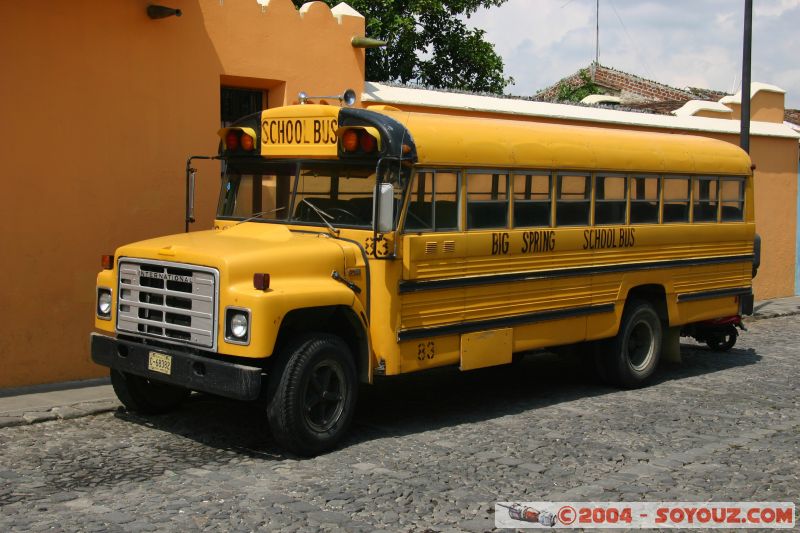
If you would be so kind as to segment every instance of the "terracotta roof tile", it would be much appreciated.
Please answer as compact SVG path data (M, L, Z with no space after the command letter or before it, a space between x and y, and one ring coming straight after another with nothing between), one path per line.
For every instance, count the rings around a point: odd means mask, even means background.
M700 100L717 101L728 93L721 91L691 87L680 89L619 70L601 65L589 65L588 70L594 74L594 83L612 93L618 92L622 100L620 107L635 110L657 114L667 114L679 108L688 101L694 99ZM588 69L581 69L535 94L533 100L557 102L560 84L565 84L571 87L576 87L582 85L581 72Z

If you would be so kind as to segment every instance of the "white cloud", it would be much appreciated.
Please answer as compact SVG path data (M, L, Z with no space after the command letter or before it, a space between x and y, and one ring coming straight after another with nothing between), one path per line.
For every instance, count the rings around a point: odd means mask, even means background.
M800 5L800 0L771 0L767 2L758 2L758 11L759 15L770 16L781 16L786 12L796 8Z
M743 2L726 0L600 0L600 63L678 87L694 86L729 91L738 89L741 73ZM514 77L517 83L508 90L516 94L531 94L588 65L595 56L595 0L509 0L502 7L480 10L467 23L485 30L506 64L506 73ZM753 80L779 85L786 90L787 107L800 107L800 28L800 0L754 1L753 58Z

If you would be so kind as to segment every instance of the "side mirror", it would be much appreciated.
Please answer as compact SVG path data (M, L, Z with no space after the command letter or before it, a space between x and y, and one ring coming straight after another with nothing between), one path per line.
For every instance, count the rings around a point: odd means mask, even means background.
M394 223L394 193L393 186L388 183L380 183L375 186L373 198L373 223L377 232L384 233L392 231Z
M186 202L185 225L185 231L189 232L189 224L195 222L194 213L195 188L196 174L197 170L193 168L187 168L186 181Z

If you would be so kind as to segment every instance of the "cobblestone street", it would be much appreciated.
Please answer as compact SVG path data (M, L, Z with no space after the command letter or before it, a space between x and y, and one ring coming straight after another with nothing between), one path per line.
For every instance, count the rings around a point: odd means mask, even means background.
M800 495L800 407L798 403L800 315L752 322L731 354L716 353L697 345L684 345L682 365L662 365L656 385L639 391L619 391L598 385L580 363L547 354L529 356L517 366L462 373L452 369L381 381L380 386L364 389L352 434L340 451L304 461L282 455L269 436L259 408L198 395L173 415L144 418L123 411L0 429L0 531L274 530L453 530L484 531L494 528L493 508L496 500L571 500L790 501Z

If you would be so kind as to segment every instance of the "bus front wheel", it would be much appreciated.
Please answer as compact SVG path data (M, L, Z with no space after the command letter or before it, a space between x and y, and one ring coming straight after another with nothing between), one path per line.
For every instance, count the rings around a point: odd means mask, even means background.
M110 374L112 387L118 398L129 411L145 414L162 414L173 410L189 397L191 391L180 387L148 379L144 377L122 372L112 368Z
M348 429L354 413L358 386L353 358L346 344L336 336L327 334L313 334L300 339L278 355L279 360L270 375L268 387L269 395L267 415L272 434L278 443L287 450L302 456L312 456L333 449Z
M630 389L644 386L654 373L659 362L662 340L662 325L660 317L650 303L638 300L632 300L626 306L617 335L598 346L596 358L598 371L603 379L610 384L623 388Z

